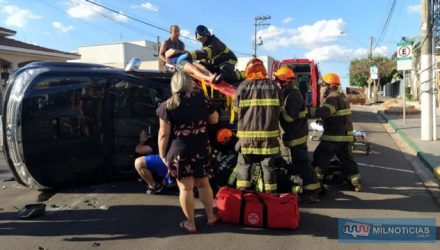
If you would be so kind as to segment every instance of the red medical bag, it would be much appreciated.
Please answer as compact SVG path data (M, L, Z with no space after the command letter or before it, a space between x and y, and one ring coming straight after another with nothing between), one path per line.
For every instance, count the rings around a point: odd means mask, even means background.
M255 227L263 227L285 229L297 229L299 225L300 215L298 207L298 199L297 194L291 193L285 193L277 195L257 192L242 191L229 187L222 187L218 192L216 197L218 210L217 216L221 221Z

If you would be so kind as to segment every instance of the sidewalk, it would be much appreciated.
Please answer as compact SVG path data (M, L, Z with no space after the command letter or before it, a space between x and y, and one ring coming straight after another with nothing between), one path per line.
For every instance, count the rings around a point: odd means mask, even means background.
M440 115L437 113L437 141L423 141L420 139L421 135L420 115L408 116L407 115L405 125L403 122L402 115L391 115L385 114L379 107L377 114L383 118L401 137L417 154L418 158L432 171L438 180L440 180Z

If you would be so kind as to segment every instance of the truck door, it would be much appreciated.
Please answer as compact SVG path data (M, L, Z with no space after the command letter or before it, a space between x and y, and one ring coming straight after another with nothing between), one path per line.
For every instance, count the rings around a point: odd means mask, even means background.
M102 124L101 120L103 108L104 89L107 79L103 77L89 76L85 74L78 76L66 73L60 75L39 77L33 85L29 95L23 102L23 116L22 133L24 158L32 176L44 186L56 186L65 185L72 181L79 182L99 176L103 163Z
M167 98L166 90L170 86L150 81L127 77L114 80L110 87L109 95L110 99L110 106L114 108L110 111L111 115L109 126L112 126L110 137L110 144L113 147L110 149L111 161L115 166L118 173L132 173L134 170L133 166L135 158L139 156L135 152L135 148L139 142L139 135L143 130L150 134L151 138L148 142L156 151L157 145L157 137L159 125L158 118L156 114L156 110L159 104Z

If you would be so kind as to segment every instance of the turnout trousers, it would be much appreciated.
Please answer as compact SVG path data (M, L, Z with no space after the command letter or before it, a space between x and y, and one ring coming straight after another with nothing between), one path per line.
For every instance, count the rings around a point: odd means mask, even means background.
M276 192L277 189L276 174L274 167L274 156L270 155L258 155L248 154L244 155L240 152L238 157L237 178L237 188L242 189L247 189L251 188L252 182L252 166L257 163L260 163L263 173L264 191L268 193Z
M327 170L330 160L336 155L340 161L342 165L341 170L343 175L346 176L352 185L356 185L360 183L360 178L359 169L357 163L354 161L352 153L352 142L337 142L321 141L315 151L313 157L313 162L312 164L317 174L318 178L322 181L326 170Z
M292 161L293 167L299 175L303 181L303 189L307 191L311 191L320 189L320 185L317 174L316 174L311 165L308 155L308 150L307 145L303 144L292 147L289 147L290 152Z

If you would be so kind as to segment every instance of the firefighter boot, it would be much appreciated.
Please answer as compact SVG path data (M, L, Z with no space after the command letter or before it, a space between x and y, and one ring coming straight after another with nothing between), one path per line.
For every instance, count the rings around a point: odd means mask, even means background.
M303 196L304 195L307 202L311 204L316 203L320 201L319 198L319 193L322 192L321 189L309 190L305 190L304 188L303 192Z
M359 174L355 175L350 176L350 181L352 190L356 192L360 192L362 189L361 181L360 176Z
M325 194L328 189L328 185L324 184L324 180L325 172L321 167L315 167L314 170L317 176L321 187L320 194L323 195Z

